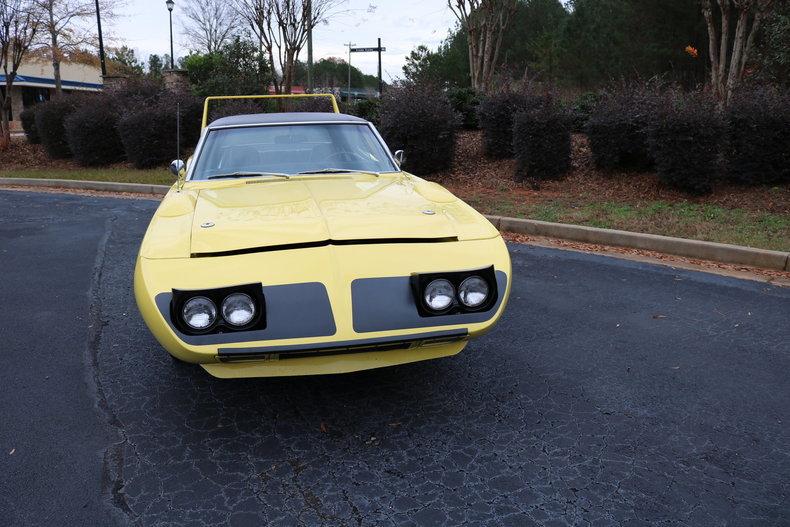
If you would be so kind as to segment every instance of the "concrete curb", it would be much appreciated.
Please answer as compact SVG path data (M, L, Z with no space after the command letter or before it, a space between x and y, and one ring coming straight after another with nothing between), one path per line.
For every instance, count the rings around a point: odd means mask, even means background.
M57 179L23 178L6 178L0 177L0 185L17 186L47 187L110 192L165 195L171 186L148 184L122 183L111 182Z
M626 247L647 250L705 260L759 267L776 270L790 271L790 253L725 244L624 231L597 228L568 224L553 223L534 220L495 216L486 216L498 229L502 231L597 244ZM71 189L161 195L166 194L171 187L164 185L157 185L57 179L17 178L0 178L0 185L63 188Z
M596 244L635 248L705 260L759 267L790 272L790 253L725 244L625 231L596 228L576 225L552 223L534 220L494 216L486 216L500 231L563 239Z

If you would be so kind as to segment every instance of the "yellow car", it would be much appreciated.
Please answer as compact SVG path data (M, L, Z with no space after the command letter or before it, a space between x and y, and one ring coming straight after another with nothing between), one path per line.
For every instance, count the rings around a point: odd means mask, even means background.
M510 291L511 267L508 251L497 229L480 214L439 185L401 171L402 151L392 155L372 123L341 113L271 113L225 117L206 125L209 97L200 142L188 164L176 159L170 167L179 177L154 214L140 248L134 276L135 297L143 318L158 342L177 360L200 364L209 374L223 378L259 377L340 373L389 366L458 354L472 338L487 332L502 315Z

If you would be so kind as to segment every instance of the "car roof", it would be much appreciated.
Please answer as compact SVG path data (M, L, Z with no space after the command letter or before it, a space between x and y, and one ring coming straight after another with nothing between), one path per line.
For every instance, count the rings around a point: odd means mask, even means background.
M321 122L352 122L367 123L367 121L358 117L346 114L336 113L312 112L291 112L289 113L270 113L248 114L231 116L220 118L210 123L209 128L228 126L288 123Z

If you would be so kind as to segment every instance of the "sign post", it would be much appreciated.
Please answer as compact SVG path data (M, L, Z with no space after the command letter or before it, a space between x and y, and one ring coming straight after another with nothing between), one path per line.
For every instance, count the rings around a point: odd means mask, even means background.
M375 47L364 47L350 48L350 53L353 52L359 53L360 52L378 52L378 70L379 96L381 96L383 89L382 70L381 53L387 50L386 48L381 46L381 38L378 38L378 45Z

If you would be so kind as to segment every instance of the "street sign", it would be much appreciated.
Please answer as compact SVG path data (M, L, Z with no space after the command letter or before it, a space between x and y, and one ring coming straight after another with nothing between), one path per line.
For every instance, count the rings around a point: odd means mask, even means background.
M350 92L350 75L351 68L350 64L351 60L351 53L356 52L378 52L378 72L379 94L380 97L383 89L381 55L387 49L381 45L381 38L378 38L377 47L351 47L356 44L352 43L347 44L349 48L349 94Z

